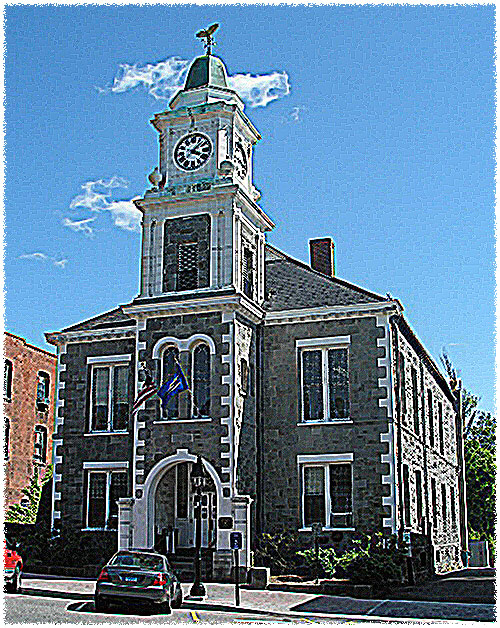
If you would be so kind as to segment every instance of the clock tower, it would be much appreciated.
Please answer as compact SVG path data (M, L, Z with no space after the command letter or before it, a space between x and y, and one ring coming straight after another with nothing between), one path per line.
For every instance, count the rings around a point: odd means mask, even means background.
M252 173L253 151L260 135L244 112L244 104L236 92L229 86L223 60L211 55L209 45L207 54L195 59L190 68L183 88L172 99L167 110L155 115L151 122L159 135L159 163L149 178L153 185L136 204L143 214L143 235L140 301L158 297L179 299L181 292L186 298L223 292L241 294L254 305L260 306L264 299L264 253L265 233L275 226L257 203L261 193L254 187Z

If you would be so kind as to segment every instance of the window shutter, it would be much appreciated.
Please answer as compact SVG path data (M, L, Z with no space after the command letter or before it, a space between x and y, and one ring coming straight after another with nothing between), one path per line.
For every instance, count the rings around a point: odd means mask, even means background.
M177 290L181 291L184 290L196 289L199 285L198 266L198 242L191 242L187 243L178 243L177 278Z

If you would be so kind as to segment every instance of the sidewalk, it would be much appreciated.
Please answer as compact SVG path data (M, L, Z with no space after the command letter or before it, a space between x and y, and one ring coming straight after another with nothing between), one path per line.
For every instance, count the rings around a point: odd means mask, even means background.
M344 619L361 619L377 621L389 621L398 619L494 621L495 609L494 604L474 604L397 600L367 600L336 596L277 591L241 589L241 603L238 609L246 614L251 612L272 614L278 616L288 616L295 614L305 614L332 619L336 616L340 616ZM23 581L23 592L28 595L36 595L86 601L92 601L95 584L93 580L30 577L26 574ZM206 583L207 596L204 600L188 598L190 584L183 584L185 598L184 607L194 610L234 611L234 584L224 584Z

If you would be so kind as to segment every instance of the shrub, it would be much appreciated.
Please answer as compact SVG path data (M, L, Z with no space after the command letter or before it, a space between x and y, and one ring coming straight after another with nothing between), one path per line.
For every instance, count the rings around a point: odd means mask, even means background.
M255 565L270 567L272 575L278 575L303 572L304 565L304 561L299 558L298 550L300 546L297 536L290 533L284 533L270 534L264 533L258 537L254 554Z
M347 577L352 583L375 584L383 584L402 581L403 567L405 560L404 546L397 544L396 537L384 538L378 533L373 535L351 540L351 546L339 554L332 548L319 548L319 561L324 575L331 577ZM314 549L308 549L297 553L304 557L309 565L313 566L317 563Z

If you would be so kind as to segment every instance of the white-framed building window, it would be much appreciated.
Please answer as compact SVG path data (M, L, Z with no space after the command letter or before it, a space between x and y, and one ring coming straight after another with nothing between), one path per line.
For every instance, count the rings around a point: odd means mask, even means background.
M4 364L4 401L11 401L12 397L12 391L13 369L13 365L11 360L5 359Z
M299 353L301 380L301 403L302 421L321 421L328 422L350 420L349 377L349 337L344 337L327 339L318 339L316 346L313 341L296 341Z
M42 425L36 425L34 429L34 440L33 461L40 463L46 463L47 455L47 428Z
M87 489L86 528L98 530L116 530L118 526L118 509L117 500L128 495L128 480L127 471L121 469L117 470L109 469L98 469L94 470L86 470L87 478Z
M353 494L352 461L325 462L321 461L301 464L299 459L302 488L302 527L309 530L314 523L319 523L326 529L353 529Z
M91 396L90 419L90 432L103 432L126 431L128 426L129 410L129 364L113 364L107 365L98 363L91 366Z
M210 348L206 343L201 343L196 345L192 352L192 377L191 388L192 392L191 396L192 406L192 417L197 418L210 416L210 405L211 361Z

